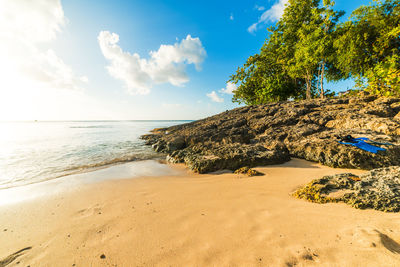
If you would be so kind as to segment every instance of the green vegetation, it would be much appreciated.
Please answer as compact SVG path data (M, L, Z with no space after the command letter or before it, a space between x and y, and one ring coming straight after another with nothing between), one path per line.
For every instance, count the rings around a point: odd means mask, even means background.
M264 175L256 170L252 169L249 167L243 167L238 169L233 173L238 174L244 174L250 177L255 176L259 176Z
M359 88L376 95L391 96L400 94L400 0L375 1L368 6L361 6L353 12L348 21L339 24L339 19L344 15L344 11L334 11L334 1L328 0L289 0L288 4L281 19L275 26L268 29L268 36L259 54L249 57L244 65L238 68L235 74L230 77L230 81L239 85L234 94L233 101L250 105L285 100L289 98L298 99L309 99L315 97L324 97L331 94L324 89L324 81L337 81L349 78L355 79Z
M316 181L312 181L312 182L299 189L293 193L293 196L300 199L304 199L310 202L312 202L322 204L334 202L339 202L342 200L339 198L334 198L326 196L327 195L323 193L323 187L314 184L315 182Z

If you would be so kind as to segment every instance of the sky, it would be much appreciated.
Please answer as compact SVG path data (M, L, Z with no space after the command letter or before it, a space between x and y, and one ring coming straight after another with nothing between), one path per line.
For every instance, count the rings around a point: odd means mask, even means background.
M239 106L231 101L236 85L227 82L236 69L244 63L249 56L258 53L266 38L266 28L275 24L282 14L287 0L210 1L144 0L91 1L87 0L0 0L0 121L24 120L191 120L203 118ZM364 0L336 0L335 9L347 11L344 20L358 6L370 3ZM334 91L344 91L353 86L352 80L325 86Z

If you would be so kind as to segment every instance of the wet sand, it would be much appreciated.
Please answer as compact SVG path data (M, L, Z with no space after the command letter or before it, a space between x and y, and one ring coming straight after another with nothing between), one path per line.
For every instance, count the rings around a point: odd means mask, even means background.
M350 171L358 175L363 171L334 169L295 159L283 165L255 168L265 176L249 177L228 173L200 175L190 173L181 166L173 166L183 175L113 180L106 180L96 183L81 184L75 188L19 202L0 205L0 266L208 266L400 266L400 214L385 213L372 210L357 210L344 204L315 204L293 198L289 194L303 184L325 175Z

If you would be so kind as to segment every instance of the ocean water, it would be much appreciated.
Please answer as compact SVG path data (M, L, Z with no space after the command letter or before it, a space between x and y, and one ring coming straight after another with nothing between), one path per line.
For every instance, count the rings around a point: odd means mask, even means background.
M68 121L66 122L0 122L0 189L13 187L40 182L74 174L92 171L122 163L164 158L161 154L156 153L148 146L144 146L144 141L139 139L141 135L147 133L154 128L165 127L188 122L189 121Z

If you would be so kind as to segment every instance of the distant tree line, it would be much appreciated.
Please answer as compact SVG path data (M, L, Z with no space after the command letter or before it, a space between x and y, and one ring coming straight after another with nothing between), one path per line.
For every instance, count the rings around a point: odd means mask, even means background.
M234 92L233 101L250 105L285 100L289 98L299 99L319 97L323 98L332 94L324 89L324 81L337 81L352 78L356 81L357 87L376 95L389 96L400 94L400 0L375 0L368 6L361 6L352 13L348 21L339 24L339 19L344 15L343 11L334 11L334 0L297 0L289 0L288 4L282 17L275 26L268 29L268 36L259 53L249 57L244 65L238 68L235 74L231 76L229 81L238 84L238 88Z

